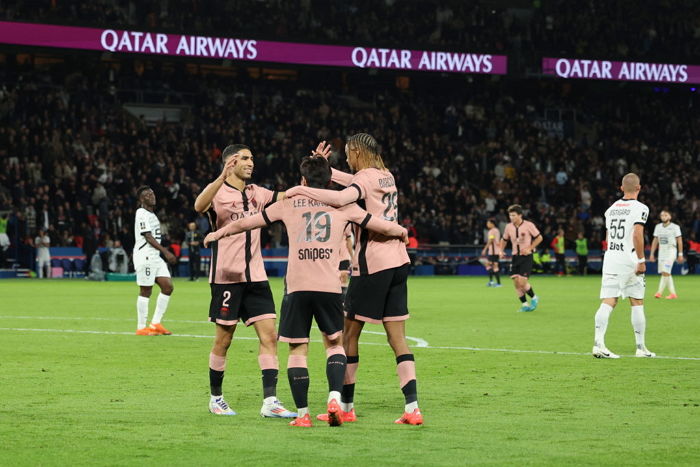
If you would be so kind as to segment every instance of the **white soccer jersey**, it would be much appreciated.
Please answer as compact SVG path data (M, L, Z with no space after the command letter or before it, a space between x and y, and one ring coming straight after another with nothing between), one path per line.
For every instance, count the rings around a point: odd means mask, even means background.
M637 200L619 199L605 213L605 222L607 233L608 248L604 255L603 268L603 274L630 274L636 269L637 256L634 251L633 234L635 224L645 224L647 220L649 211L647 206Z
M677 238L682 236L681 229L677 224L670 222L667 227L661 223L657 224L654 229L653 236L658 238L659 247L658 248L658 257L661 259L666 258L675 260L677 255Z
M134 263L140 262L148 258L160 258L160 252L147 242L143 234L149 232L159 244L161 241L161 233L160 222L155 214L143 208L139 208L136 212L134 233L135 231L134 258Z

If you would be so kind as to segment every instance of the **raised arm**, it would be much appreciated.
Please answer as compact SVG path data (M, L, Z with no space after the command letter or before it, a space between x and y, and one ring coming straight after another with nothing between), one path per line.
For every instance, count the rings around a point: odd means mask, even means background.
M287 197L291 197L301 195L305 196L335 207L341 207L357 201L363 197L359 185L353 184L351 186L340 191L330 190L300 186L294 187L286 191Z
M246 217L230 223L224 227L207 235L204 240L204 246L207 247L211 242L220 240L221 238L233 235L265 226L268 223L265 218L265 214L264 211L249 217Z
M344 186L350 186L353 179L353 175L348 173L343 172L332 168L331 171L331 180L334 182Z
M208 210L214 197L225 181L227 177L232 171L238 159L235 156L228 159L220 175L212 182L205 187L205 188L197 197L194 204L194 209L199 213L203 213Z
M406 229L395 222L391 221L387 221L378 217L373 216L358 206L354 204L353 205L345 206L342 210L348 215L348 219L363 228L391 237L400 237L404 243L408 244L408 233Z

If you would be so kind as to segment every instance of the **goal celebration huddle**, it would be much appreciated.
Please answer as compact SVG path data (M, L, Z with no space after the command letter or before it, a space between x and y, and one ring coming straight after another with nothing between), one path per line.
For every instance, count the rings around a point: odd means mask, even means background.
M258 362L262 378L261 417L289 418L291 427L311 427L316 420L335 426L358 421L354 398L360 361L359 339L366 323L384 326L405 405L395 424L423 425L423 416L418 405L418 390L415 360L405 338L410 262L406 247L409 232L398 223L398 193L394 177L384 164L377 141L369 133L350 135L344 148L351 174L330 168L331 146L323 142L299 164L299 185L279 193L251 183L255 159L250 147L240 144L229 145L222 151L222 172L198 195L193 209L209 216L211 230L202 243L211 249L209 321L215 324L214 342L209 355L210 413L217 415L237 415L224 394L224 378L229 358L228 354L238 323L254 327L259 343ZM629 298L637 357L655 357L646 347L644 230L650 209L637 200L641 189L640 178L631 172L623 177L620 189L624 195L605 212L608 249L604 254L599 308L595 314L593 357L619 359L604 343L609 319L620 298ZM137 193L140 205L136 215L136 252L134 256L140 293L137 303L138 335L170 335L161 322L174 289L165 261L172 261L172 254L160 245L160 225L153 211L156 201L152 189L143 186ZM522 312L534 312L541 302L530 281L534 253L544 238L535 224L525 218L525 212L518 203L507 208L509 219L502 236L494 219L487 220L488 240L482 251L492 287L501 286L501 262L510 243L512 257L510 275ZM281 221L290 239L285 290L278 317L261 252L260 229ZM657 297L668 287L671 299L677 297L670 273L674 260L683 261L680 228L671 222L671 214L664 210L654 234L650 261L657 247L662 280ZM314 417L311 410L322 404L309 400L308 358L312 323L320 330L325 349L328 393L324 409ZM296 409L287 409L276 397L280 366L276 350L280 341L290 346L285 369ZM161 288L153 320L147 327L148 302L154 282ZM330 191L331 181L346 188Z

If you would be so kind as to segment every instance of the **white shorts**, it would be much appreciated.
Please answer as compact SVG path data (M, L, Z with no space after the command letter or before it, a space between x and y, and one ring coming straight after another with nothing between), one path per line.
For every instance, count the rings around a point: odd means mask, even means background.
M162 258L158 257L156 258L150 258L142 262L135 262L135 268L137 280L137 285L142 286L153 286L157 277L171 277L167 264Z
M614 274L604 273L602 279L602 284L600 294L600 299L611 298L616 298L620 297L624 299L628 297L638 299L643 299L645 294L645 276L633 273L629 274Z
M671 274L675 259L667 258L663 258L659 257L657 261L658 261L658 272L659 274L664 273Z

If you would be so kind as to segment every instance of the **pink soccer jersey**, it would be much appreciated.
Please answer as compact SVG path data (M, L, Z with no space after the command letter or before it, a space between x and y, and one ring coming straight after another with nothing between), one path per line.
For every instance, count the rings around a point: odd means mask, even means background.
M356 224L360 227L378 231L387 236L399 237L405 233L405 229L394 222L389 222L371 215L355 204L336 208L304 196L297 196L292 199L288 198L270 206L260 213L240 220L223 229L222 233L234 233L267 225L277 221L283 221L287 229L289 241L289 253L286 280L287 292L308 291L341 293L341 284L338 269L341 242L345 241L344 229L349 222Z
M487 250L488 255L499 255L501 251L500 246L500 232L498 228L494 227L488 231L488 240L492 241Z
M523 221L517 228L513 223L509 223L506 227L504 232L503 239L511 242L513 253L513 255L520 255L522 249L529 248L531 245L534 239L538 237L540 233L536 226L530 221L523 220Z
M340 261L351 261L352 257L348 248L347 243L347 239L352 237L352 228L349 223L344 230L343 237L340 248Z
M287 191L288 196L304 195L334 206L342 206L350 203L356 202L374 216L392 222L398 221L397 191L394 178L390 172L372 168L368 168L359 171L353 176L336 170L332 171L332 180L342 184L349 184L348 188L341 191L326 190L304 187L295 187ZM355 228L355 250L353 258L352 275L364 275L371 274L408 263L409 259L405 245L401 240L384 236L364 229Z
M267 277L264 266L261 250L259 230L254 230L242 235L227 237L213 245L210 273L210 283L223 284L266 281ZM267 189L253 184L247 185L242 192L225 182L212 200L212 209L216 216L214 227L218 230L239 219L255 215L261 211L276 198L276 192Z

